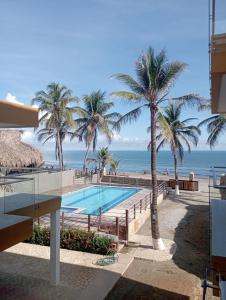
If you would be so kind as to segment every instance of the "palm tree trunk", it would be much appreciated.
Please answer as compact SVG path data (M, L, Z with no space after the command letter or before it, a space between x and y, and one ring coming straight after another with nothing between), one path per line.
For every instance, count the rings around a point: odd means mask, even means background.
M87 149L85 153L83 165L83 172L85 173L87 159L90 147L90 144L88 144L87 147Z
M60 136L59 131L57 133L57 147L58 155L59 163L59 167L62 171L63 168L62 155L62 148Z
M150 113L151 121L150 119L151 127L151 165L152 187L152 192L151 213L151 228L152 232L153 248L157 250L161 250L165 249L165 247L160 236L158 220L158 216L157 199L158 195L157 178L157 160L156 139L156 118L157 110L155 104L150 108Z
M64 163L63 150L63 142L61 138L60 140L61 154L62 170L63 168L64 170Z
M175 194L178 195L179 195L179 182L178 178L177 163L177 159L176 154L174 149L173 153L174 159L174 165L175 181Z

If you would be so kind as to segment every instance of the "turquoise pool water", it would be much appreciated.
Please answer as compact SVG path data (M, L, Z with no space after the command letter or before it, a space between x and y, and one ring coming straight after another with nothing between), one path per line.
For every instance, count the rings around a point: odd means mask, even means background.
M102 212L105 212L137 193L141 189L133 188L118 187L106 186L91 186L91 187L83 189L79 191L64 195L62 198L62 210L66 212L79 211L84 214L91 214L98 215L100 207Z

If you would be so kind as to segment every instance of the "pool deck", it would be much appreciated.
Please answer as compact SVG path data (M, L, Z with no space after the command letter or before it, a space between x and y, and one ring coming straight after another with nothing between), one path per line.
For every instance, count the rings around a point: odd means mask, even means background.
M107 218L109 223L115 224L115 218L117 217L121 218L122 222L125 222L125 211L129 209L132 211L134 204L138 203L146 197L150 197L150 190L146 188L138 187L140 191L120 203L108 211L103 213L102 216L103 218ZM73 227L87 229L88 215L72 212L74 213L64 213L64 220L63 222L65 227ZM56 192L62 195L63 195L81 190L81 189L93 186L93 185L97 185L108 186L105 184L100 184L78 184L71 186L66 187L60 190ZM49 216L47 215L40 219L41 224L48 226L49 224ZM92 216L92 219L97 221L98 216ZM116 186L123 187L121 185L117 185L111 184L111 186ZM91 231L96 229L91 227Z

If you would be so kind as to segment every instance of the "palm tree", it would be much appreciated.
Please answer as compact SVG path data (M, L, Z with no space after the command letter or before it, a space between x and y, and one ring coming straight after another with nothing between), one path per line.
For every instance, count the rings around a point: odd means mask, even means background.
M87 158L87 162L90 163L95 163L99 165L99 168L104 175L106 174L106 169L105 169L107 164L112 162L111 153L109 151L108 147L102 147L98 152L97 151L96 158Z
M156 125L159 106L165 99L170 89L178 75L184 70L186 64L179 62L168 62L166 54L163 49L159 54L155 55L153 48L149 47L147 53L141 55L136 63L136 70L137 80L133 79L130 75L120 73L112 76L121 81L129 87L130 91L120 91L112 93L112 95L129 101L131 103L139 105L119 119L118 126L119 127L121 123L129 122L137 120L143 109L147 109L150 115L151 139L151 164L152 186L151 218L153 246L156 249L164 249L165 247L160 237L158 219L157 199L158 195L157 186L157 162L156 139Z
M111 153L109 151L108 147L103 147L98 151L97 155L97 159L99 163L99 166L104 175L106 174L106 169L105 171L106 166L111 160Z
M191 152L191 144L197 146L198 141L198 137L201 132L198 127L193 125L189 125L190 122L195 120L195 118L188 118L184 120L180 120L183 104L169 103L167 107L164 109L163 114L159 112L158 119L158 126L160 133L156 136L159 143L157 147L157 152L163 147L168 144L171 149L174 161L175 179L176 184L175 189L175 194L179 194L178 169L178 161L182 162L184 155L184 145L186 146L189 152Z
M116 160L112 159L110 162L110 171L116 175L117 174L117 170L119 166L120 160Z
M32 104L38 104L39 108L43 113L43 114L39 121L39 125L44 125L44 127L37 132L39 140L44 140L44 143L51 139L55 139L55 147L56 159L59 160L59 166L62 170L64 166L63 157L63 149L62 147L63 141L69 128L75 125L72 114L75 110L75 108L71 106L74 102L78 100L67 87L58 83L53 82L47 86L46 91L42 90L36 93L34 98L32 100Z
M116 122L121 116L118 112L108 112L114 106L114 102L105 102L106 93L99 90L93 92L89 95L85 95L83 98L84 108L80 107L77 107L77 114L80 116L75 121L78 126L78 128L71 137L73 138L79 136L79 141L85 141L86 148L86 152L84 157L83 170L84 171L86 167L87 159L90 148L92 147L92 150L95 151L96 147L98 134L103 134L107 138L109 143L111 142L113 135L112 127L114 126Z
M59 160L62 159L62 165L63 163L63 151L62 144L68 134L69 137L71 134L70 129L68 126L67 122L64 122L59 131L59 135L61 143L60 147L59 149L58 144L59 143L55 142L55 159L61 161ZM48 140L53 140L57 141L58 135L56 128L51 128L46 127L39 129L37 132L38 141L43 142L44 145ZM62 153L62 158L59 157ZM61 162L60 165L61 167Z
M207 142L210 146L212 148L216 145L221 135L225 132L226 132L226 114L216 114L206 119L199 123L198 127L205 125L207 125L207 131L209 135L207 141ZM210 110L211 106L211 104L209 101L200 106L200 110Z

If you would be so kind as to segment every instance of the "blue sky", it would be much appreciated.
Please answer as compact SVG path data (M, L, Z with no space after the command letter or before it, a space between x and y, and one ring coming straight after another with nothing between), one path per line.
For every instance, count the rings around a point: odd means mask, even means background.
M0 56L0 98L6 98L7 92L14 96L19 101L29 104L35 92L45 88L47 84L53 81L61 82L73 90L74 94L80 97L84 94L100 88L108 93L123 87L118 82L109 78L113 74L119 72L134 74L134 63L141 52L151 45L158 51L162 48L166 49L170 60L179 60L188 64L187 70L182 74L171 92L171 96L178 96L193 92L209 98L208 61L208 9L206 0L163 0L159 1L149 0L68 0L62 1L56 0L40 1L28 0L0 0L0 17L1 21L0 32L1 39ZM146 128L148 124L148 114L144 114L137 123L125 126L120 133L116 134L111 149L146 149L148 139ZM115 99L116 109L123 114L132 107ZM188 110L184 113L184 117L197 117L201 119L206 117L208 113L198 113L192 110ZM29 142L36 143L32 130L25 133L24 139ZM208 149L205 143L206 133L204 129L198 149ZM66 140L65 148L82 149L82 145L75 142L71 144ZM222 139L216 149L225 149L226 145ZM99 145L105 144L104 138L100 137ZM16 99L9 95L8 99Z

